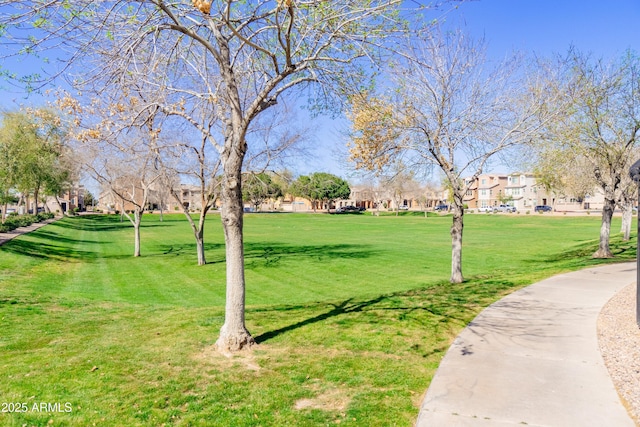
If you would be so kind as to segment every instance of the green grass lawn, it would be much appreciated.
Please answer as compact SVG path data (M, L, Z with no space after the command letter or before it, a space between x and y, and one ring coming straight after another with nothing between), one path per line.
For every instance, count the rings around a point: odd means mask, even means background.
M246 216L247 326L260 344L254 351L227 358L211 350L223 321L224 289L224 245L219 219L213 214L206 228L208 266L197 267L194 241L185 218L177 215L147 216L143 219L141 258L133 258L133 227L113 216L80 217L62 220L0 246L0 404L13 413L0 413L0 426L61 426L219 426L413 425L421 398L452 339L481 309L513 290L553 274L597 264L590 256L597 246L599 216L567 217L540 215L466 215L462 268L468 281L461 285L450 285L450 217L343 215L252 214ZM635 241L621 242L617 233L612 242L617 261L635 259ZM619 218L611 228L619 230Z

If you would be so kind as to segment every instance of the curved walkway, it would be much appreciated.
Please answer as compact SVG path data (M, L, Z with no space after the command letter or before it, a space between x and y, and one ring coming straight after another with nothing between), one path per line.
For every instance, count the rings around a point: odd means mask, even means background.
M61 217L56 217L51 219L40 222L31 224L30 226L20 227L12 231L4 233L0 233L0 245L2 245L8 241L9 241L16 237L29 232L36 230L57 220Z
M597 336L597 320L600 310L615 293L636 280L636 263L608 265L555 276L515 292L490 306L477 316L457 337L440 364L424 399L416 425L420 427L483 426L599 426L631 427L635 425L624 408L609 376L600 353Z

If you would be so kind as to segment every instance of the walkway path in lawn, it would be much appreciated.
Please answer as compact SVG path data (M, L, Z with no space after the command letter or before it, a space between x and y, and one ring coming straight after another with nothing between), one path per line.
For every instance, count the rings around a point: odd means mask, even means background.
M608 265L555 276L515 292L487 308L470 323L455 340L439 366L424 399L416 425L421 427L456 426L634 426L615 389L599 350L597 335L597 321L600 310L615 293L637 280L635 264L626 263Z
M2 245L8 241L9 241L16 237L21 235L35 230L53 222L60 218L56 216L55 218L46 220L41 222L31 224L30 226L20 227L9 232L4 233L0 233L0 245Z

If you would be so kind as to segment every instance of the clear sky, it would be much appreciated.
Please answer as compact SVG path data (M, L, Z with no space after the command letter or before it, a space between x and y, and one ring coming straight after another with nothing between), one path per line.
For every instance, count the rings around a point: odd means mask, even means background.
M640 50L640 0L478 0L461 3L457 10L446 15L447 22L465 26L476 36L484 34L488 42L491 55L501 55L508 50L515 49L546 55L556 52L565 52L571 44L583 51L591 52L596 56L608 57L618 54L629 48Z
M513 50L536 53L541 56L565 52L572 45L584 52L591 52L595 57L613 58L620 55L628 48L640 53L640 0L472 0L456 3L458 7L448 12L434 12L429 18L443 18L446 25L465 29L477 37L484 36L488 44L489 56L498 59ZM344 126L344 122L321 119L322 123L316 146L322 147L316 150L317 159L303 162L297 169L302 173L324 170L345 176L346 170L335 161L333 153L344 145L345 141L341 135L341 130ZM0 107L15 108L21 104L31 104L40 102L38 98L24 99L24 94L4 82L0 82ZM17 66L21 68L28 64L18 64L4 63L6 67ZM445 5L442 10L452 8Z

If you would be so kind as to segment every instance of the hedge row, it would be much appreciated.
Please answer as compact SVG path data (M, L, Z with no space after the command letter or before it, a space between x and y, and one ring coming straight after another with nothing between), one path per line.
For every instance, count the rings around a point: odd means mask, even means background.
M0 232L8 232L20 227L28 226L34 223L41 222L45 220L54 218L55 215L52 213L43 213L45 212L34 215L16 215L12 214L8 217L6 219L4 224L0 224Z

